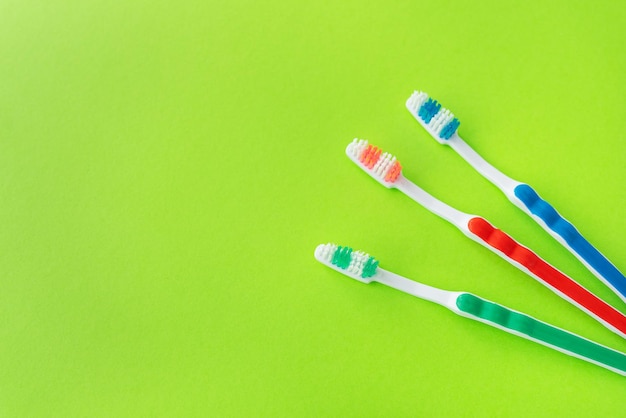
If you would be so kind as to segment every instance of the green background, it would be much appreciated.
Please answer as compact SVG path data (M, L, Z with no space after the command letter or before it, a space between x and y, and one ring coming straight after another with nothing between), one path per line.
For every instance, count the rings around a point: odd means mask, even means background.
M435 143L406 111L403 104L414 89L425 90L459 115L464 140L508 175L531 184L620 268L626 271L624 133L626 3L614 1L400 1L204 2L199 0L110 2L5 0L0 3L0 399L0 415L7 417L50 416L234 416L298 417L303 416L617 416L623 413L626 385L624 377L453 314L440 307L382 286L359 284L314 261L314 246L330 241L364 250L379 258L384 268L440 288L470 291L625 352L625 341L397 191L384 189L347 159L343 149L355 137L365 138L398 156L408 178L460 210L482 215L621 310L626 306L564 249L451 150Z

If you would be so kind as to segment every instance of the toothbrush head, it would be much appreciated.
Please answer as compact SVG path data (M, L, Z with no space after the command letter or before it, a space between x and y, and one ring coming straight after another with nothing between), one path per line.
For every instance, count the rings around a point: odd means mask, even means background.
M388 153L384 152L376 146L369 144L367 140L359 139L355 138L346 148L346 155L351 159L379 182L388 188L392 187L394 182L400 177L402 168L396 157Z
M322 263L348 276L364 283L370 283L375 275L379 264L378 260L361 251L355 251L351 248L329 243L330 244L322 244L318 245L315 251L315 258Z
M452 137L458 129L460 122L448 109L442 107L440 103L429 97L426 92L415 91L407 101L406 106L411 113L438 142L444 143Z

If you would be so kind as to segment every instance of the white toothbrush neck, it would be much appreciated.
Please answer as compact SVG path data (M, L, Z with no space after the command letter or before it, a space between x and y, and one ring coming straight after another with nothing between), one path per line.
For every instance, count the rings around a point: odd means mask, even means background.
M467 224L472 217L472 216L456 209L441 201L428 193L402 175L401 174L394 184L395 187L420 204L437 215L447 220L459 228L463 230L467 229Z
M456 133L445 143L453 148L457 153L486 178L506 193L512 193L515 187L521 184L521 183L505 175L485 160L475 151Z
M378 267L374 281L381 283L398 290L417 297L423 299L448 307L450 309L456 310L456 299L460 293L448 291L429 286L406 278Z

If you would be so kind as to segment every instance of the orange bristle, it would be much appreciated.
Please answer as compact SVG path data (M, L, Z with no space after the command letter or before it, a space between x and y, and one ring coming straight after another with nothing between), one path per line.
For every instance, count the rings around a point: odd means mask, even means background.
M366 165L370 169L372 169L380 157L382 151L378 148L374 147L373 151L370 155L369 159Z
M370 144L364 149L359 158L359 161L364 164L368 157L374 147Z
M399 162L395 161L393 165L389 170L386 176L385 177L385 181L390 182L395 182L401 173L402 168Z
M361 163L369 169L371 169L375 165L379 158L381 154L381 150L378 148L370 144L363 152L360 158Z

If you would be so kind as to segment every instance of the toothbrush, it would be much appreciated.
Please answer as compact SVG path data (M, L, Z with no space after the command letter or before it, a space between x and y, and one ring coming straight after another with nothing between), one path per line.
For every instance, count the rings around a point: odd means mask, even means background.
M626 303L626 277L603 255L590 243L586 240L574 226L564 218L530 186L512 179L501 172L487 162L466 143L458 134L459 120L447 109L424 93L416 91L406 102L406 106L409 111L426 130L434 138L441 144L447 144L480 173L502 191L512 203L534 219L545 230L573 254L600 280L617 294Z
M458 315L478 321L569 355L597 365L626 377L626 355L622 353L524 314L466 292L447 291L416 282L378 267L378 260L361 251L354 251L349 247L343 247L332 244L320 244L315 251L315 258L322 263L352 278L364 283L378 282L417 297L442 305Z
M370 144L365 140L356 138L346 147L346 153L350 159L385 187L398 189L430 211L452 223L468 237L484 246L549 288L561 297L585 312L612 331L626 338L626 316L542 259L529 249L521 245L504 232L491 225L486 219L459 211L432 196L402 175L402 168L396 157Z

